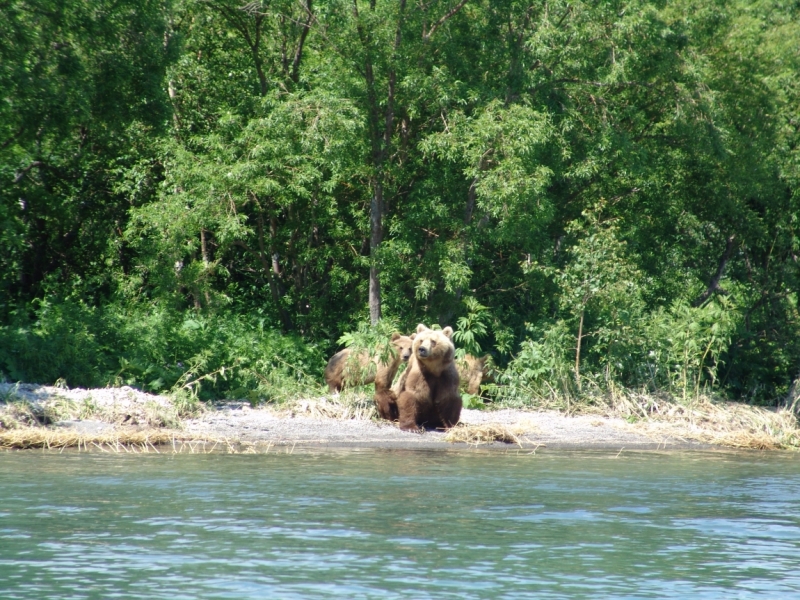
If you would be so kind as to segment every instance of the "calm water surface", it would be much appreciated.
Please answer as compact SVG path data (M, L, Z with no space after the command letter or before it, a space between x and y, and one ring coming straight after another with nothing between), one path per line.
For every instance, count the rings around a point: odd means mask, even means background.
M800 598L800 457L791 454L679 453L521 453L373 451L257 455L130 455L9 453L0 455L0 597L4 599L165 598L172 600L205 598Z

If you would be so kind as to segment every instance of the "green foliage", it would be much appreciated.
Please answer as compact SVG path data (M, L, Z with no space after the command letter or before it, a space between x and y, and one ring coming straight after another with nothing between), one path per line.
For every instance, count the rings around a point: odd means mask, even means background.
M618 386L647 387L689 399L705 391L767 403L779 403L800 373L800 228L800 54L800 8L780 0L551 2L525 5L512 0L415 4L394 1L241 3L233 0L156 2L13 1L4 7L0 49L0 365L4 377L78 385L131 384L192 399L233 396L275 400L312 391L337 340L372 351L393 333L419 322L455 326L459 353L491 354L506 372L488 390L493 400L517 403L585 399ZM376 329L361 324L379 281L382 312L397 317Z
M484 402L480 396L467 393L461 393L462 400L462 404L463 408L470 409L475 409L479 410L485 408L486 406Z
M176 47L166 28L170 3L151 0L57 0L10 1L4 4L0 28L0 91L0 246L0 306L9 310L16 302L45 297L49 293L64 294L64 288L102 297L120 260L119 234L132 199L123 189L127 171L141 161L151 160L157 148L152 145L169 113L162 81L167 63L175 57ZM138 196L147 200L152 182L140 178Z
M33 318L25 311L15 311L8 325L0 327L0 376L13 381L55 383L60 380L73 387L83 387L104 386L115 362L113 336L100 311L80 302L69 300L62 302L52 298L34 301L32 308L35 314Z
M356 329L342 334L337 342L347 347L352 351L345 369L347 379L358 379L368 375L375 375L376 364L371 362L364 368L357 359L358 355L365 353L370 356L377 357L378 361L385 364L391 361L395 355L395 349L390 342L392 334L396 332L406 336L412 332L404 333L399 330L396 319L385 318L373 325L365 321L358 322Z
M465 316L459 317L457 321L457 328L453 334L453 340L459 347L459 351L463 354L471 354L474 356L480 356L482 352L482 348L478 342L478 338L482 338L486 336L488 332L488 325L489 315L488 308L482 305L474 297L466 297L463 301L468 312Z
M248 398L251 402L280 401L302 394L317 393L325 360L314 345L265 327L263 320L223 314L208 317L198 314L182 314L157 306L141 306L121 310L111 307L105 310L92 309L81 303L51 300L38 303L33 319L0 328L0 376L14 380L50 383L63 379L71 386L129 385L156 393L171 392L205 400L217 398Z
M680 302L667 309L659 309L631 323L619 322L616 329L607 323L594 342L594 353L590 356L588 370L591 387L586 397L576 384L573 361L575 340L568 322L560 320L541 332L529 329L531 337L522 342L520 349L501 376L500 382L505 385L492 387L497 400L510 404L543 403L550 404L573 400L590 399L592 394L621 385L633 388L645 388L652 392L667 392L686 402L718 389L720 371L731 348L731 342L741 325L741 313L728 299L721 297L699 307ZM624 340L625 354L611 351Z
M643 334L649 349L646 357L640 357L640 364L646 371L646 382L651 389L668 389L677 391L684 400L718 384L719 369L728 350L732 339L741 323L741 316L734 305L723 296L700 307L693 307L678 302L668 310L660 310L652 314L644 326Z
M185 390L202 399L222 398L247 398L254 404L263 401L283 401L298 394L315 393L319 386L323 359L315 347L293 336L286 336L266 326L263 320L222 313L209 318L199 314L181 316L162 308L145 313L115 314L128 345L124 354L125 360L115 375L117 381L140 386L154 391Z
M513 406L558 402L575 395L575 383L573 365L570 360L570 350L574 351L574 347L570 347L574 340L565 322L560 320L539 333L533 326L528 326L529 337L522 342L518 351L500 377L498 384L489 385L489 392L500 402Z

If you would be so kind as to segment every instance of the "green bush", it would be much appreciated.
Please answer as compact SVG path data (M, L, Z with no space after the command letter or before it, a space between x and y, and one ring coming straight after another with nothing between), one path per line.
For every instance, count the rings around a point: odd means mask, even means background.
M677 302L668 309L656 309L632 324L622 320L617 329L603 327L601 340L594 336L582 366L581 379L588 384L578 388L575 367L575 337L566 321L560 320L541 332L530 328L528 335L492 390L496 399L507 404L516 405L547 402L557 404L574 400L590 401L593 393L609 391L613 387L644 388L651 392L665 392L680 400L689 401L708 391L719 392L719 371L740 322L740 314L732 302L724 298L718 298L700 307L693 307L684 302ZM612 347L607 340L617 340ZM617 349L612 353L608 352L608 347Z
M724 356L739 325L740 316L731 302L722 296L699 307L693 307L684 302L677 302L668 310L659 310L652 313L643 325L644 348L639 361L640 369L640 383L652 390L666 389L686 400L718 385L718 371Z
M519 351L508 364L505 370L499 375L497 384L488 385L490 393L497 401L513 406L519 406L542 403L559 402L575 394L574 361L574 339L565 322L559 321L542 332L528 325L528 336L521 344Z
M31 311L21 310L13 312L10 325L0 327L0 376L16 381L54 383L60 380L73 387L88 387L105 385L108 372L113 368L113 356L109 349L113 347L101 312L80 302L46 299L32 301Z
M160 306L133 306L125 308L113 305L102 310L90 307L78 300L50 300L36 303L30 315L16 317L14 324L0 327L0 376L11 380L47 384L61 380L70 386L128 385L152 392L182 391L202 399L233 398L248 399L253 403L284 400L289 397L318 392L324 359L317 347L296 336L284 335L257 319L231 314L204 315L191 312L179 312Z

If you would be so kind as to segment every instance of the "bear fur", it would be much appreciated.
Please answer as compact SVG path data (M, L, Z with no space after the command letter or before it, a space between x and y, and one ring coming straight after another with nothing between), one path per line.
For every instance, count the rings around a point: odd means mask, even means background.
M481 357L476 357L470 354L466 354L462 359L456 359L455 361L460 381L460 389L472 395L478 395L483 382L491 382L494 380L492 374L493 364L488 354ZM399 395L405 383L405 378L409 372L407 367L392 387L395 396Z
M395 333L392 337L392 344L394 349L393 360L387 364L379 364L375 378L375 391L374 400L380 417L387 420L396 421L399 415L396 400L396 396L391 389L392 383L401 362L408 362L412 353L412 345L417 333L405 337Z
M489 355L485 355L481 357L476 357L470 354L466 354L462 360L457 360L456 365L459 375L461 383L461 388L466 390L470 395L479 395L482 382L489 379Z
M401 362L409 361L412 350L413 336L404 336L398 333L394 333L391 339L392 353L387 363L381 361L382 356L378 353L371 355L367 352L362 352L352 358L352 349L348 348L341 350L330 359L324 371L324 378L331 393L337 393L345 387L359 385L364 385L374 382L383 388L389 388Z
M462 401L459 391L459 376L454 361L455 349L451 339L453 331L449 326L440 331L432 330L421 324L417 327L416 337L413 342L411 358L396 392L396 402L400 429L416 431L420 428L450 428L458 423L462 408Z
M399 417L399 413L397 403L397 397L391 388L382 388L376 385L374 400L379 416L384 419L391 421L397 421Z

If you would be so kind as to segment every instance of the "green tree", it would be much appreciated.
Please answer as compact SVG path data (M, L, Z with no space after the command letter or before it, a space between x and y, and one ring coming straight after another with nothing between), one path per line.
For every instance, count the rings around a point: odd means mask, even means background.
M288 1L183 0L173 3L49 1L5 3L0 50L0 215L2 327L18 318L43 338L75 319L84 339L103 339L104 314L140 315L155 307L177 322L222 318L295 332L332 350L342 333L387 316L408 332L417 323L459 324L478 335L472 318L480 314L480 346L509 364L506 397L577 392L585 383L717 390L766 403L786 398L800 370L798 197L799 7L781 0L574 1L448 0L420 3L354 0ZM84 296L85 304L61 305L47 294ZM679 387L675 359L683 348L684 377ZM673 326L686 333L679 344L664 332ZM143 379L148 366L130 370Z
M127 260L119 242L131 199L126 175L136 163L153 158L152 136L160 131L169 113L161 78L174 49L166 28L169 5L160 1L95 2L34 0L6 2L2 7L0 55L0 184L0 245L0 287L5 307L46 294L49 290L108 295L114 270ZM142 195L147 196L151 181L136 181Z

